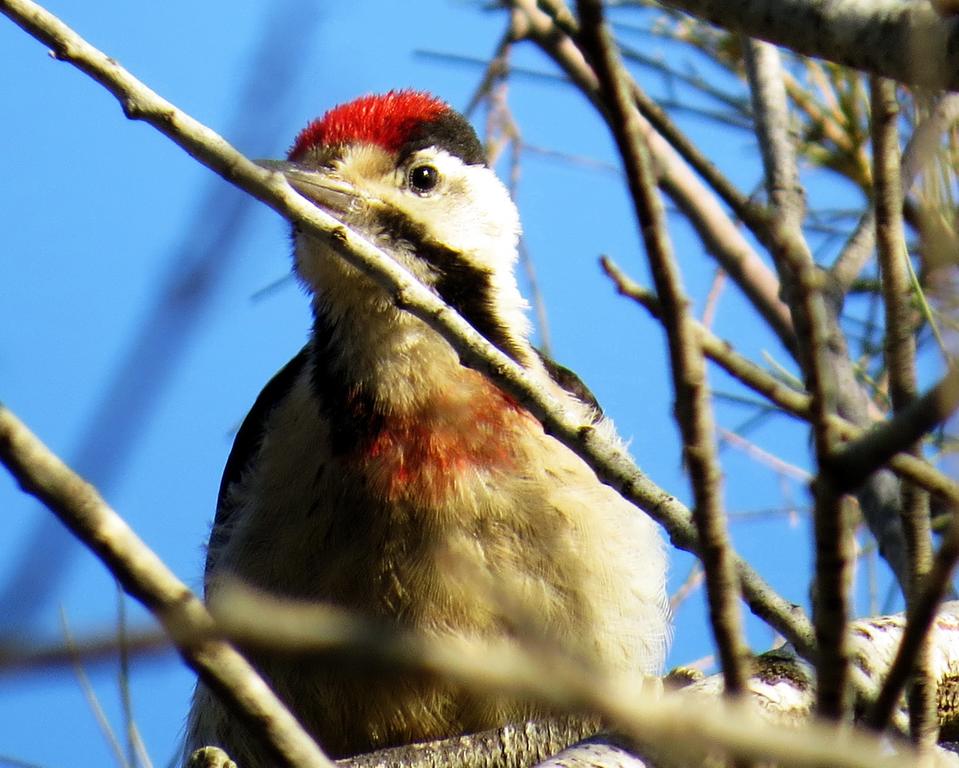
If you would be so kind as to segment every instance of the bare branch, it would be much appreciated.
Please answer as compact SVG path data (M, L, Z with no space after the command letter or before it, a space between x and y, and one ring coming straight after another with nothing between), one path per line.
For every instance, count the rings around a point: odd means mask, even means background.
M834 474L841 479L844 489L855 489L871 472L887 463L895 454L906 451L931 430L944 422L959 406L959 370L951 369L925 394L912 401L892 418L870 429L859 438L834 454L830 461Z
M764 396L791 415L809 421L812 417L809 394L793 389L735 351L730 343L716 336L700 323L698 328L705 354L732 376L756 392ZM934 468L926 462L906 453L899 452L888 457L888 463L897 474L959 506L959 484ZM603 267L616 285L618 291L639 303L657 319L661 318L661 311L655 294L634 282L608 259L603 258ZM842 440L854 441L864 437L868 433L839 416L832 416L835 427ZM877 425L876 429L888 430L889 436L895 438L902 429L902 424L884 427ZM936 402L941 399L941 394L926 395ZM940 418L945 419L943 409L938 409ZM957 397L959 397L959 389L953 389ZM922 429L929 430L928 423ZM959 385L959 378L953 384ZM902 423L909 423L905 417Z
M801 54L825 59L900 81L934 88L959 89L959 17L941 17L928 3L905 0L749 0L733 3L721 0L663 0L664 5L686 12L732 31L781 45Z
M153 125L209 168L261 200L312 236L331 243L352 265L384 287L397 306L414 314L443 336L457 350L464 364L483 372L523 404L549 432L583 458L604 481L660 523L678 548L696 552L698 541L689 510L640 471L622 449L605 441L591 423L580 422L542 391L518 365L470 327L467 322L384 253L297 194L280 174L268 172L246 159L219 136L167 102L30 0L0 0L0 10L76 66L100 81L127 106L128 113ZM738 556L735 563L748 606L808 655L812 653L812 632L807 618L793 605L781 597Z
M836 385L828 357L829 323L818 274L802 234L803 200L789 126L789 115L778 50L767 43L750 40L745 41L747 70L758 136L764 162L767 192L778 221L777 247L773 251L782 282L788 291L800 342L800 359L810 395L815 451L821 472L812 485L815 503L816 598L813 605L817 642L817 711L826 718L842 719L848 709L849 660L846 632L850 614L849 589L853 551L852 534L842 496L822 469L838 440L831 418L836 412Z
M753 304L788 350L796 345L789 311L779 298L779 286L776 277L753 249L713 195L695 176L678 152L646 119L641 118L641 130L655 166L659 184L688 218L710 252ZM575 32L576 26L566 7L556 0L546 3L553 15L546 14L534 0L512 0L512 6L525 12L528 23L527 36L550 55L584 94L601 109L597 91L598 83L595 74L572 39L563 29ZM650 117L660 115L659 124L666 130L665 117L637 87L633 94L641 108L648 107ZM668 136L686 148L693 145L674 128L669 128ZM699 173L709 174L713 165L703 158L696 166ZM737 204L744 215L755 208ZM558 18L564 19L562 26L553 20ZM733 196L733 188L729 185L728 194Z
M441 669L459 679L471 679L476 665L472 652L458 665L455 652L432 655L435 645L422 645L422 636L405 634L349 614L313 604L291 603L233 587L219 604L217 630L231 633L237 640L290 653L309 654L341 650L356 651L374 661L407 664L416 669ZM409 768L476 768L491 764L484 761L494 755L498 765L528 765L530 756L553 754L565 745L598 729L597 719L561 717L525 722L471 735L375 752L338 762L339 768L403 765ZM758 656L747 689L762 713L776 722L802 722L814 707L814 686L810 667L785 648ZM937 718L947 732L954 733L959 725L959 712L952 693L959 670L959 659L953 651L959 641L959 603L949 603L932 612L929 624L932 639L931 670L941 691ZM904 615L860 619L852 623L853 656L868 680L877 681L885 677L903 639L913 632ZM115 635L78 638L75 644L58 644L24 652L17 669L42 669L69 665L76 654L87 664L103 661L119 652L121 639ZM151 653L169 644L166 636L148 629L130 633L133 653ZM684 687L682 696L710 697L722 693L722 675L714 675ZM559 755L546 765L563 765ZM491 678L485 677L481 685L491 685ZM501 649L493 649L494 659Z
M161 622L175 640L185 633L209 637L214 631L213 620L202 603L135 534L116 512L111 509L92 486L75 474L53 454L4 406L0 405L0 459L27 492L38 498L106 565L127 591L146 606ZM332 768L333 764L319 749L249 663L232 646L221 640L210 639L197 642L189 641L177 643L181 656L255 732L263 735L280 764L294 768Z
M626 738L657 749L673 750L679 739L695 764L694 756L718 748L740 757L771 759L786 765L813 766L819 762L850 768L897 768L917 765L914 750L905 744L897 755L882 752L889 745L819 721L787 725L764 718L745 702L715 702L666 691L659 695L625 685L621 675L608 676L584 664L560 657L541 647L528 652L508 643L489 644L465 637L427 636L364 619L328 605L282 600L233 585L219 593L213 609L220 627L243 644L308 655L346 649L359 660L385 662L394 668L425 670L469 687L532 696L557 708L594 711Z
M695 502L693 514L699 537L710 616L728 692L738 696L744 690L749 654L744 641L737 597L740 591L733 563L721 497L719 465L715 453L714 427L702 349L668 238L662 206L631 94L630 80L616 52L598 0L579 0L580 40L591 59L597 75L608 124L622 156L632 198L661 305L668 340L676 401L675 412L683 438L684 457L689 470Z
M895 83L873 76L871 83L874 194L878 252L885 311L885 356L893 408L898 414L917 397L916 360L913 313L910 301L911 288L902 218L902 184L900 179L898 118L899 114ZM906 592L907 606L917 599L930 570L932 559L929 500L928 492L904 482L901 486L902 521L910 564L909 584ZM922 746L934 745L937 729L933 714L935 710L935 688L931 678L927 643L918 649L910 695L910 719L913 739ZM917 444L908 449L915 457L922 457L921 445Z
M799 334L794 330L792 317L779 298L779 286L765 264L751 248L705 187L700 184L666 140L644 121L643 132L659 176L659 184L672 198L697 230L705 245L753 304L777 335L783 344L795 357L799 356L798 341L810 337L805 327ZM549 0L541 4L528 0L511 0L511 6L525 11L529 22L528 35L561 66L578 88L601 110L596 93L596 78L570 34L576 34L576 22L560 0ZM893 499L898 490L896 479L887 472L879 472L864 485L858 494L861 507L883 555L904 584L907 567L903 537ZM839 413L861 426L867 426L870 416L868 397L860 385L849 359L844 338L834 318L828 311L823 321L829 340L826 347L813 345L825 359L822 368L834 371L837 383ZM753 233L779 260L797 258L801 264L808 260L808 250L801 238L791 236L780 220L761 206L751 204L740 211L743 221ZM804 275L804 282L818 285L822 277L815 268L797 270L790 267L789 274ZM784 286L784 293L793 297L809 294L809 290L797 291L792 277ZM541 10L541 5L550 10L551 15Z

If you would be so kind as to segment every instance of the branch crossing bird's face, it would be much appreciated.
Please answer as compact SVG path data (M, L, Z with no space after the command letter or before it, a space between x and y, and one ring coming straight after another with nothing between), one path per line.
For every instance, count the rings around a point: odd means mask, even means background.
M299 192L346 225L370 239L416 275L504 350L517 345L508 337L524 338L528 331L525 304L516 287L513 270L520 227L518 213L504 186L485 162L483 148L469 122L445 103L430 94L413 91L392 91L386 94L365 96L332 109L301 131L284 162L265 162L266 166L282 172ZM358 276L329 254L329 246L296 234L296 272L320 301L354 292Z

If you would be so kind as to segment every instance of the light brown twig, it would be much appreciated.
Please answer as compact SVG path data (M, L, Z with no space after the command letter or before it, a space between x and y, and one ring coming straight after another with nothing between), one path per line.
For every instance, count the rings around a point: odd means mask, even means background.
M878 253L885 312L885 360L894 412L900 412L917 398L916 359L913 313L910 298L912 293L902 221L902 183L900 179L899 112L895 83L874 76L871 82L874 197ZM910 566L909 583L906 591L907 607L917 600L931 568L932 558L929 497L927 492L909 483L902 483L901 488L902 519ZM910 690L910 720L913 739L923 747L935 744L937 729L934 715L936 693L929 667L928 640L918 647L913 681ZM922 457L921 445L917 444L907 450L917 457Z
M684 458L689 471L695 502L693 513L699 539L699 551L704 567L709 614L729 695L740 695L744 691L749 655L743 636L737 596L740 592L729 543L721 497L719 465L716 458L713 418L702 350L668 238L663 210L632 96L631 81L623 67L606 26L600 0L579 0L580 43L590 56L599 81L600 99L623 161L635 212L662 307L668 342L676 403L675 413L683 439Z
M819 474L812 484L815 506L816 598L813 605L817 642L817 710L822 716L839 719L848 711L848 681L850 673L847 637L851 567L854 561L852 533L846 518L845 504L825 468L838 439L831 418L836 412L836 384L828 356L830 336L827 312L818 275L802 233L803 200L789 127L789 117L778 52L774 46L750 39L745 41L746 62L757 135L762 152L768 196L777 220L773 255L796 322L801 364L811 400L813 435Z

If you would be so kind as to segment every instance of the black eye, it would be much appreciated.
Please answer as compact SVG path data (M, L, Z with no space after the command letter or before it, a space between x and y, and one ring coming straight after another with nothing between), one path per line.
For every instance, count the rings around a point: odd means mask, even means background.
M423 194L430 192L436 187L439 181L440 177L439 171L433 166L424 164L413 167L409 173L409 183L412 189L417 192Z

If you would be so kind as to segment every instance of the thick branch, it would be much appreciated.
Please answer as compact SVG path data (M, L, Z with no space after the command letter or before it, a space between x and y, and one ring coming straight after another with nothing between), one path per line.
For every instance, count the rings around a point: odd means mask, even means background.
M801 54L822 58L903 82L935 88L959 89L959 17L943 18L924 0L714 0L662 0L663 5L681 10L730 30L781 45Z
M306 655L346 651L355 659L388 664L390 668L423 670L477 690L491 690L535 698L558 708L594 711L616 732L665 754L673 752L680 741L690 757L718 749L744 758L773 760L784 765L826 765L871 768L897 768L916 765L915 753L907 744L895 756L884 752L888 744L862 737L862 733L812 720L786 725L760 717L746 702L715 702L666 691L661 697L624 682L622 675L611 675L552 653L549 648L538 647L528 651L507 643L491 644L468 638L425 635L377 623L333 607L266 596L235 585L220 591L212 610L226 633L243 644Z
M375 752L339 762L340 768L367 768L401 765L411 768L477 768L525 764L530 756L553 754L565 744L596 731L597 720L564 717L532 721L476 734ZM759 655L747 686L760 711L774 721L801 722L807 719L814 706L813 674L809 665L785 648ZM230 620L237 638L302 652L329 648L330 627L337 627L338 648L354 649L337 616L302 612L300 607L267 599L263 614L257 601L253 620ZM955 679L959 678L959 603L948 603L929 614L931 670L938 690L937 719L946 738L954 740L959 730ZM866 678L875 682L889 675L890 661L901 653L900 644L909 645L910 628L901 614L858 620L852 623L852 653ZM17 652L8 650L0 659L10 662L9 670L43 670L70 665L77 656L87 664L112 661L124 642L114 634L79 637L73 645L59 644ZM627 759L622 751L612 755L595 741L589 746L577 745L540 766L618 766L617 757ZM131 632L130 652L140 655L166 647L166 638L148 630ZM686 686L681 693L709 699L722 693L723 675L715 675ZM388 643L378 646L391 662L395 661ZM651 763L638 761L624 764L638 768ZM688 675L674 673L670 679L688 679ZM891 700L894 706L899 704L898 693ZM409 663L423 663L414 659L407 654ZM570 762L590 758L592 762ZM225 614L234 612L223 605ZM256 596L240 593L244 599ZM356 626L350 618L346 626Z

